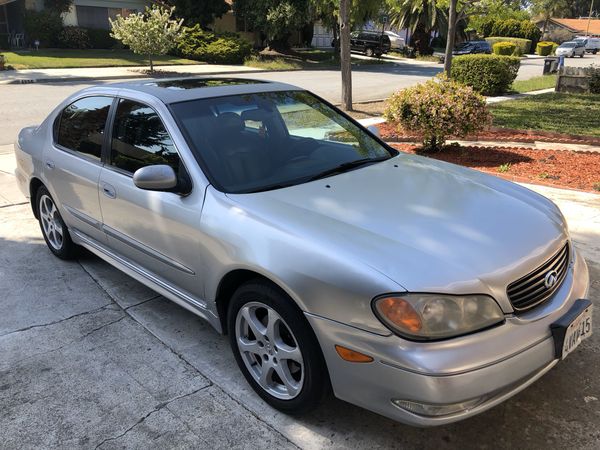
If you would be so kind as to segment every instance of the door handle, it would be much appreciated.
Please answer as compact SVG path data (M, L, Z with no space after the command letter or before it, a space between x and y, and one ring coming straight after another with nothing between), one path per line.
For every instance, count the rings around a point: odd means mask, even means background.
M107 183L103 183L102 186L102 190L105 196L106 195L108 197L113 199L116 198L116 192L115 188L111 185Z
M49 169L54 169L55 167L55 163L51 160L47 160L46 163L46 167Z

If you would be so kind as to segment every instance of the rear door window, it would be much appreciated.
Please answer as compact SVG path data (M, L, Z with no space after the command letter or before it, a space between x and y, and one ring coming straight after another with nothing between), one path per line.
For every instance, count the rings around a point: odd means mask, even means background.
M103 142L107 119L110 107L113 101L113 97L101 96L86 97L72 103L63 110L60 117L57 129L56 142L61 146L96 160L100 161Z

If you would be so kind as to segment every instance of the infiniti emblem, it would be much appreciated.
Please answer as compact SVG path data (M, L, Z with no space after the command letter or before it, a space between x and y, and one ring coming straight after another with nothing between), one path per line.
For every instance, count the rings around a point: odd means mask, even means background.
M556 283L558 278L558 274L557 274L556 270L551 270L545 275L544 282L545 287L548 289L552 288Z

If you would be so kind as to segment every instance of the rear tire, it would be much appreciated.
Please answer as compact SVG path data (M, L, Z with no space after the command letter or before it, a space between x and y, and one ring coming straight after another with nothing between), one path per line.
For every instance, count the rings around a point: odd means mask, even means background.
M74 258L77 254L78 247L72 241L68 229L61 216L52 197L46 187L42 186L36 191L36 208L38 219L44 240L52 253L59 258L67 260Z
M304 316L292 299L277 287L266 282L257 280L248 282L239 287L233 295L229 306L227 319L230 344L237 363L247 381L259 396L271 406L288 414L302 414L316 408L330 388L330 381L320 346L312 329Z

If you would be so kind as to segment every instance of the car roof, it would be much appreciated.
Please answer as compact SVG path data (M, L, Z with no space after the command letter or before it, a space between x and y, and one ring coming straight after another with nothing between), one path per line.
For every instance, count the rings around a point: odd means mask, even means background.
M99 90L110 90L113 95L115 90L122 92L139 92L153 96L166 104L192 100L237 95L265 92L297 90L304 90L295 86L283 83L242 78L227 77L188 77L186 78L176 78L153 80L140 80L108 84L101 88L90 88L97 92Z

